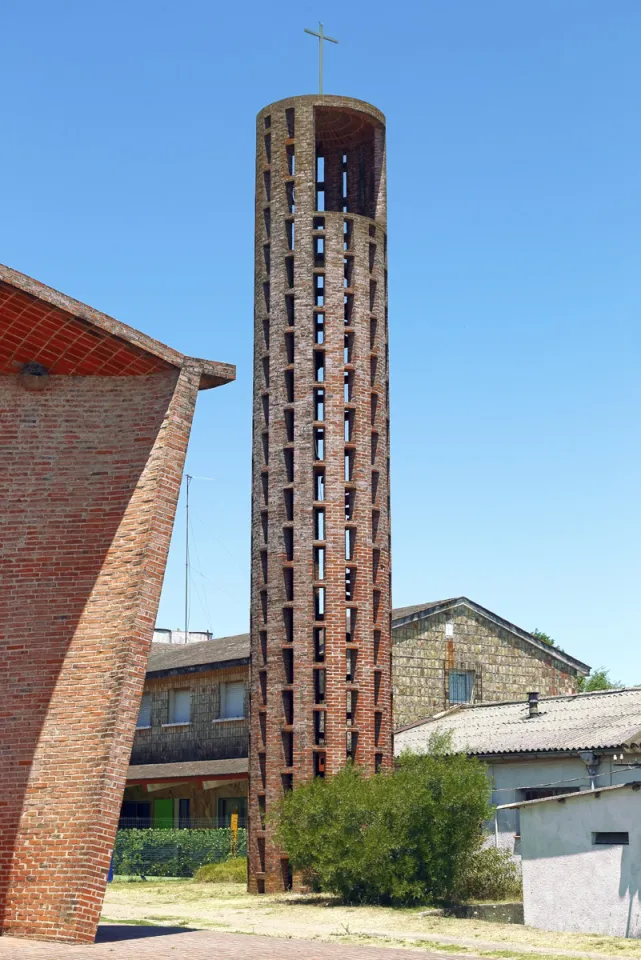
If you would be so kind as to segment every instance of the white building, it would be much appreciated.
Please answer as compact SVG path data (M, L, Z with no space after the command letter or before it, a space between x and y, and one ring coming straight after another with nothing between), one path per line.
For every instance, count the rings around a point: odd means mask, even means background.
M584 791L567 796L529 801L517 805L520 815L525 924L547 930L590 933L624 937L641 937L641 904L639 898L641 884L641 781L598 790Z
M477 756L487 763L492 785L492 803L505 808L497 811L495 830L496 843L517 855L521 853L520 808L513 804L638 780L639 770L629 765L641 761L641 687L569 696L545 698L513 702L458 706L436 716L397 731L395 735L395 755L407 750L425 752L433 734L451 731L453 749ZM622 753L626 761L615 760Z

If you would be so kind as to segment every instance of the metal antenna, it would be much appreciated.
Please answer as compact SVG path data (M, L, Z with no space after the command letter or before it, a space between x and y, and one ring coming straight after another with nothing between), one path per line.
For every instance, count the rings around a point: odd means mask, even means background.
M184 614L185 636L185 644L188 644L188 627L189 605L189 576L190 572L189 549L189 486L193 476L185 474L186 488L186 501L185 510L186 526L185 549L185 597Z
M337 44L338 40L325 35L323 32L323 24L319 21L319 32L304 28L304 32L316 37L319 39L319 93L323 94L323 40Z

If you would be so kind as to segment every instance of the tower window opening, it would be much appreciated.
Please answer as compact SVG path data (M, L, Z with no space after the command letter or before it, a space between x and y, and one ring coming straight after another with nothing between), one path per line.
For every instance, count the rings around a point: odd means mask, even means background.
M271 215L270 208L266 207L263 212L264 220L266 235L268 239L270 238L271 224Z
M380 564L380 560L381 554L380 549L374 549L372 553L372 574L373 582L376 583L377 581Z
M325 239L321 236L313 236L313 242L314 264L317 267L324 267L325 263Z
M372 470L372 503L376 503L378 491L379 481L380 476L378 470Z
M352 246L353 234L353 221L346 219L343 226L343 247L344 251L350 250Z
M265 670L261 670L259 673L259 681L260 697L261 705L266 705L267 701L267 676Z
M294 716L294 710L293 691L284 690L282 691L283 719L284 723L289 726L293 724Z
M325 354L324 350L314 350L314 366L315 382L322 383L325 379Z
M294 363L294 334L290 332L285 334L286 361L288 365Z
M315 745L325 745L325 728L326 716L325 711L314 711L314 741Z
M346 755L348 759L354 760L356 759L357 733L351 730L346 732Z
M322 213L325 209L325 193L324 189L317 188L316 193L316 210Z
M355 458L354 454L354 450L345 451L344 462L344 478L345 482L352 482L354 478L354 462Z
M290 139L294 138L295 134L295 108L287 108L285 111L286 124L287 128L287 137Z
M373 619L375 623L378 619L380 607L381 595L380 590L374 588L373 595Z
M295 148L293 144L288 144L286 147L287 171L289 175L293 176L295 173Z
M285 410L285 429L287 433L287 443L294 443L294 410Z
M325 753L315 752L313 756L313 776L321 779L325 777L326 767L326 757Z
M382 713L376 712L374 719L374 738L375 746L379 747L380 743L380 738L382 723Z
M356 570L347 566L345 569L345 598L346 602L353 602L355 598L355 590Z
M350 489L345 491L345 521L348 522L354 519L355 490Z
M314 628L313 632L314 642L314 656L316 661L321 662L325 660L325 630L324 626L319 628Z
M266 162L271 164L271 133L267 133L264 137L265 152Z
M314 274L314 306L324 306L324 281L325 279L323 274Z
M261 742L261 746L265 749L266 743L266 714L262 712L259 716L260 736Z
M267 632L262 630L259 633L259 641L260 645L261 657L263 665L267 663Z
M324 508L314 508L314 539L317 541L325 541L325 512Z
M353 259L350 255L350 257L344 257L343 263L344 265L344 277L343 286L346 288L352 288L353 264Z
M294 374L293 370L285 370L285 377L286 399L288 403L294 403Z
M268 556L267 551L263 551L260 555L261 567L262 580L265 585L268 579Z
M371 317L370 322L370 349L373 350L375 345L376 338L377 332L377 324L378 322L376 317Z
M257 838L257 843L259 858L260 871L263 872L265 871L265 839L261 837Z
M294 546L293 529L290 527L283 527L283 536L285 557L286 561L293 561L294 557Z
M376 509L372 511L372 540L375 542L377 539L380 520L380 511Z
M294 250L295 242L295 223L293 219L290 219L285 221L287 244L289 250L292 251Z
M293 791L293 776L290 772L289 774L281 774L281 778L282 786L283 793L287 793Z
M268 502L268 474L264 472L261 476L261 482L263 497L263 501L266 506Z
M269 282L264 282L263 285L264 302L265 302L266 309L269 313L270 307L270 286Z
M323 155L317 155L316 162L316 178L317 182L324 182L325 176L325 161Z
M353 294L344 294L344 322L346 326L351 324L353 309Z
M283 491L285 507L285 512L287 521L293 521L293 515L294 493L292 489L286 489Z
M262 395L263 419L266 427L269 423L269 395Z
M375 664L379 663L378 662L379 653L381 640L381 630L374 630L373 641L374 663Z
M346 693L346 717L347 725L350 726L355 725L356 719L356 712L358 695L356 691L348 690Z
M264 175L264 183L265 195L267 202L271 202L271 175L270 171L265 171L263 177Z
M370 280L369 288L369 292L370 312L373 312L375 308L377 286L377 282L375 280Z
M318 461L323 461L325 458L325 432L324 428L314 428L314 459Z
M314 389L314 419L317 421L324 421L325 417L325 389Z
M325 580L325 547L313 547L314 569L314 580Z
M295 318L295 301L293 295L286 295L285 300L286 312L288 324L290 327L294 326Z
M370 384L373 388L376 380L377 369L378 363L378 356L374 355L370 357Z
M283 759L285 767L290 768L293 766L293 733L289 731L283 731L281 735L282 736L283 754Z
M267 114L264 118L264 127L268 130L271 126L271 116Z
M377 248L375 243L369 243L369 266L370 274L374 269L375 265L376 253Z
M314 501L324 501L325 497L325 474L324 469L316 469L314 475Z
M380 698L381 684L382 675L380 670L374 671L374 700L375 704L378 704Z
M354 382L354 372L345 370L344 373L344 402L352 402Z
M258 795L258 805L259 817L261 829L265 829L266 815L266 799L264 794Z
M293 650L290 648L282 648L283 668L283 676L287 685L293 685L294 669Z
M286 601L291 602L294 598L294 572L292 568L287 567L283 569L283 577Z
M378 401L378 395L376 392L372 392L370 399L370 419L372 427L375 424L377 411Z
M313 217L313 230L325 230L325 217Z
M268 515L266 511L261 514L261 526L263 537L263 542L267 544L268 536Z
M263 459L266 466L269 461L269 435L267 431L262 434L262 439Z
M377 451L379 438L379 434L374 431L371 435L371 460L372 466L376 461Z
M354 436L355 410L346 410L344 414L344 438L345 442L351 442Z
M354 342L354 334L344 334L344 363L348 364L352 363L353 348Z
M326 672L324 668L314 670L315 704L324 704L326 692L325 688L326 686Z
M345 528L345 560L348 561L354 560L356 537L356 530L352 527Z
M350 643L355 642L356 619L357 611L355 608L350 607L345 609L345 623L346 643Z
M376 226L372 224L372 225L369 226L369 237L373 239L377 238L376 237Z
M261 780L261 784L263 789L265 788L266 780L266 759L265 754L261 753L259 756L259 768Z
M289 607L283 607L283 620L284 626L285 642L289 644L293 644L293 610Z
M290 289L294 286L294 259L291 255L285 258L286 270L286 274L287 282Z
M314 617L316 621L322 621L325 617L325 589L323 586L314 588Z
M290 448L285 448L283 452L284 456L285 467L287 482L292 484L294 480L294 450Z
M267 273L268 275L270 272L270 243L263 244L263 249L265 265Z
M314 316L315 344L323 344L325 339L325 313L316 313Z
M295 190L293 181L287 181L285 185L286 189L286 199L288 211L291 214L295 214Z
M375 764L374 762L375 774L380 773L382 769L383 755L380 753L376 753L375 756Z
M356 677L357 650L353 649L348 649L346 652L346 682L354 682Z
M265 349L269 351L270 343L270 322L268 318L264 318L262 322L264 343Z

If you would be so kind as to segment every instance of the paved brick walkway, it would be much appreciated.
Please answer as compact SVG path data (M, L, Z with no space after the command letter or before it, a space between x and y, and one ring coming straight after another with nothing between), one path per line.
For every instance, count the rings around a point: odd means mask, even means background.
M120 926L105 925L100 928L98 942L91 946L75 946L0 937L0 960L178 960L184 958L191 960L299 960L407 960L417 954L409 950L322 943L306 940L285 939L199 930L185 932L184 928ZM420 948L421 960L446 957L450 960L470 960L469 956L431 952Z

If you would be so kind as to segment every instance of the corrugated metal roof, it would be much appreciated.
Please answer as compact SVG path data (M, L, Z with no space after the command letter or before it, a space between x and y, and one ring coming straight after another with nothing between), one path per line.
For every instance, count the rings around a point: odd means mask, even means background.
M451 730L454 750L480 755L553 751L568 751L616 748L628 744L641 744L641 688L627 689L540 699L538 716L530 717L527 701L462 706L398 731L395 735L395 751L397 755L407 748L417 753L424 750L433 734Z
M556 796L535 799L508 804L498 805L497 810L513 809L546 803L564 803L568 800L573 800L589 798L594 799L599 799L602 793L608 793L628 789L635 791L641 790L641 781L631 781L631 782L604 787L600 787L596 789L584 790Z

